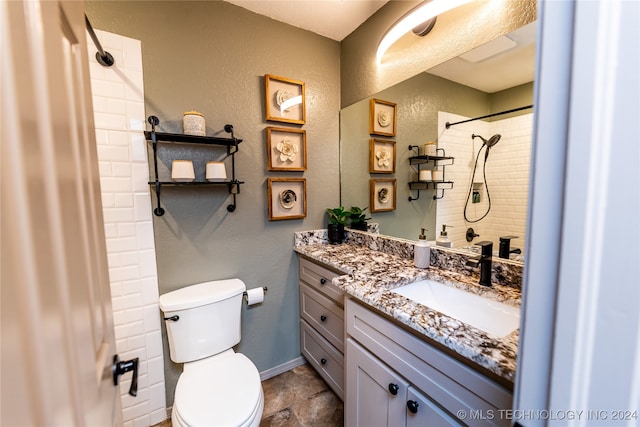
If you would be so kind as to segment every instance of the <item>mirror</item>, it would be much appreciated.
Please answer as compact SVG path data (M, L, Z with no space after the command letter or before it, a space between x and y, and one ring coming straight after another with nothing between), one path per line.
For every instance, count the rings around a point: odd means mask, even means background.
M454 248L474 250L473 243L484 240L494 241L494 250L498 251L500 237L519 236L511 242L511 248L523 248L526 240L525 232L528 192L529 159L534 110L529 109L452 126L447 130L445 124L488 115L533 104L536 22L519 29L380 92L370 98L396 103L396 136L369 135L370 99L365 99L341 110L340 170L341 174L341 202L347 209L353 206L368 207L376 202L370 190L370 180L396 180L396 210L369 213L372 222L379 223L381 234L416 240L421 228L427 229L427 239L435 240L445 223ZM370 156L370 143L372 139L395 142L395 173L369 172L376 155ZM423 146L430 141L438 142L438 155L454 158L435 162L431 160L421 165L410 164L411 158L423 154ZM421 190L411 190L408 183L418 181L419 170L438 170L450 184L425 184L416 184ZM477 235L470 244L466 239L467 228L472 228ZM486 144L482 140L496 142L485 161ZM499 141L491 136L501 134ZM524 260L515 254L510 258Z

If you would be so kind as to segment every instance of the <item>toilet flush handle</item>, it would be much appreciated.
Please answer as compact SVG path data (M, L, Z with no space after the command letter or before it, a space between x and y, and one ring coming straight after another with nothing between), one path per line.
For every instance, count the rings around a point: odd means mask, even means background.
M139 358L135 358L127 361L120 361L119 355L114 355L112 368L113 372L113 377L114 385L118 385L119 381L119 376L129 371L133 371L131 383L130 388L128 393L132 396L136 397L137 393L138 367L139 362Z

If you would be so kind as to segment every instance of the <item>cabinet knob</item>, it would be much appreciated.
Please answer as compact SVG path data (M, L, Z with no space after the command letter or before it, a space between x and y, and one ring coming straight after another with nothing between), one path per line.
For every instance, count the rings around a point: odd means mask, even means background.
M391 394L395 396L398 392L399 390L399 386L396 384L391 383L388 385L388 389Z
M419 406L418 402L412 400L408 400L410 401L407 401L407 407L410 412L415 414L416 413L418 412L418 406Z
M323 358L320 360L320 361L322 365L325 365L327 363L327 359Z
M328 319L327 318L325 315L321 315L320 318L321 321L324 322Z
M320 281L321 284L324 285L326 284L327 280L325 278L321 278Z

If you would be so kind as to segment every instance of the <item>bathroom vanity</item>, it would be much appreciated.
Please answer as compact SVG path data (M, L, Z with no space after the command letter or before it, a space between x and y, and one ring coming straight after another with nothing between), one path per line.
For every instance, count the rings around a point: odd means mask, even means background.
M459 271L466 256L438 249L432 251L432 267L425 270L415 268L411 259L413 242L351 231L345 244L329 245L321 239L321 230L309 234L297 233L295 247L300 263L301 333L303 354L318 371L333 380L328 383L345 400L345 425L354 426L384 425L392 426L417 425L510 425L506 410L512 407L512 392L515 375L518 333L517 322L514 330L490 333L476 327L474 317L466 323L397 293L406 285L425 279L468 293L485 301L520 308L520 291L515 283L519 272L508 264L497 262L493 277L496 283L490 288L478 286L476 277ZM337 289L345 293L333 297L321 294L336 305L324 305L322 310L337 315L328 308L343 309L344 327L342 333L314 318L323 315L310 309L319 303L311 303L310 284L320 277L332 280L332 293ZM344 364L343 376L329 373L327 367L338 360ZM336 356L336 361L326 357L312 355L314 346ZM335 377L344 380L339 388ZM314 271L326 273L315 276Z

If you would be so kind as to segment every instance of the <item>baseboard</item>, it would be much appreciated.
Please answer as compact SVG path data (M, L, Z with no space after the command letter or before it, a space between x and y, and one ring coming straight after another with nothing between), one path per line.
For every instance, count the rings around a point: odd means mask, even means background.
M280 374L302 365L306 363L306 359L301 356L294 359L264 371L260 372L261 381L263 381L276 376Z

